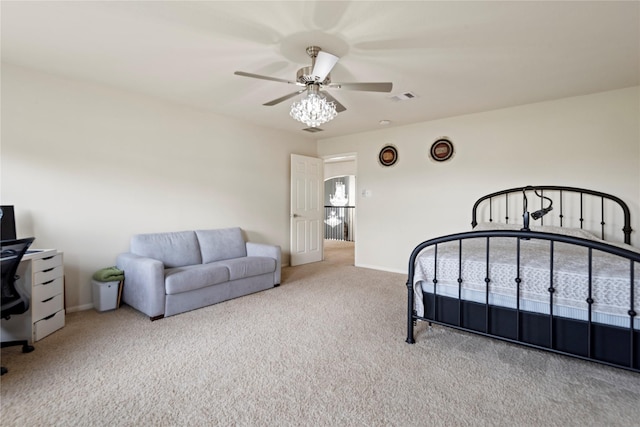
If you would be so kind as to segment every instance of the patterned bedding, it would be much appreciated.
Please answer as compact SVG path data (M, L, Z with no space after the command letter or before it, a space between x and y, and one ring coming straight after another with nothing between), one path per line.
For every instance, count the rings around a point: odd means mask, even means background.
M515 308L518 304L516 279L516 238L490 238L489 249L489 266L487 270L487 238L475 238L462 241L462 266L459 261L459 245L457 241L437 245L437 265L434 264L434 247L429 247L417 258L414 278L415 308L418 315L423 316L422 292L434 293L434 269L437 273L436 294L458 298L459 291L462 299L485 303L489 286L489 304ZM548 314L552 305L554 315L584 320L588 319L589 282L588 277L588 248L555 241L553 252L553 279L551 279L550 242L546 240L521 240L520 282L519 306L522 310ZM592 266L592 321L629 328L630 290L630 264L628 260L593 249ZM636 312L640 307L640 265L634 262L634 305ZM581 230L544 227L540 230L599 240ZM475 227L477 231L496 227L487 225ZM636 252L640 251L628 245L618 245ZM640 319L635 319L634 328L640 329ZM552 295L548 290L552 283L554 288ZM485 277L490 277L490 283L485 283ZM458 277L462 280L459 290Z

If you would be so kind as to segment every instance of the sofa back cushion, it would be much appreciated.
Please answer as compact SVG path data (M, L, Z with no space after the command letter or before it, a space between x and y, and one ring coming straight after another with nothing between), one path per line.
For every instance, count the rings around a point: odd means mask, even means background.
M159 260L163 262L166 268L171 268L197 264L202 264L202 259L198 240L194 231L184 231L180 232L175 232L142 234L134 235L131 240L131 252L138 255Z
M233 228L208 230L198 230L195 232L199 242L201 253L203 263L207 263L235 258L244 257L247 255L246 248L246 244L242 236L241 229L237 227Z

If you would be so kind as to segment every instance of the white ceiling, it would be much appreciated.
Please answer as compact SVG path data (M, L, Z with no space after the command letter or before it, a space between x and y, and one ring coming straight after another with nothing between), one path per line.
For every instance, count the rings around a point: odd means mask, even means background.
M16 2L3 0L0 4L2 62L9 63L141 93L261 125L294 132L302 137L323 138L379 129L379 120L391 120L393 126L638 85L640 81L640 1L469 1L386 1L269 1L247 2L194 1ZM348 110L321 127L325 132L311 134L301 131L305 126L287 115L294 98L271 108L261 104L296 90L295 86L233 75L236 70L294 80L298 69L311 64L304 48L313 44L341 58L331 74L333 82L391 81L394 85L391 94L337 90L330 91ZM408 101L393 101L391 96L410 91L418 97Z

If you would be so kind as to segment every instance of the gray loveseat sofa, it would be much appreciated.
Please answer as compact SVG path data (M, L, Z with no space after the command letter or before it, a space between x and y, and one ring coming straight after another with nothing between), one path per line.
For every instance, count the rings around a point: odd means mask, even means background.
M146 314L153 320L206 306L280 285L281 271L281 251L280 246L245 242L240 228L172 232L134 235L131 239L130 252L117 255L116 267L124 271L125 279L122 294L123 302Z

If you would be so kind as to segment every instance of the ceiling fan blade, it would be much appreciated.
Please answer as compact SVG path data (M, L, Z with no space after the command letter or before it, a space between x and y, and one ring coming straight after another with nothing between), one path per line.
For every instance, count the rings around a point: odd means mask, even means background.
M334 102L336 108L336 112L339 113L345 111L346 111L346 107L345 107L331 95L328 92L324 91L322 92L323 96L328 100L326 101Z
M283 79L272 77L266 76L250 73L239 71L235 71L234 74L237 75L247 77L260 79L272 81L281 82L290 84L301 85L300 83Z
M323 51L319 51L315 60L315 64L311 73L318 82L323 82L332 69L340 58L336 56Z
M305 91L307 89L305 88L298 91L288 94L284 96L263 104L265 106L273 106L293 97Z
M361 91L384 92L391 92L393 86L391 82L364 82L360 83L332 83L326 86L331 89L340 89Z

